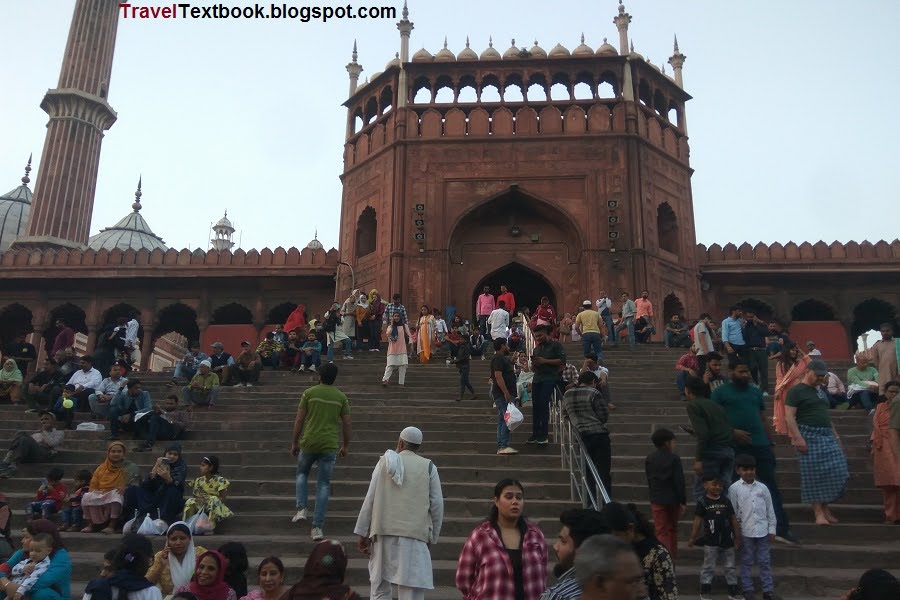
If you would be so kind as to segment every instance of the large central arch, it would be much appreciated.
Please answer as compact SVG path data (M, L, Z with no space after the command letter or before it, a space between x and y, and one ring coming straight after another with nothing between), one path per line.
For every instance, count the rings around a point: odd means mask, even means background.
M533 312L540 302L541 297L547 296L553 306L556 306L556 293L549 281L538 272L518 263L512 262L488 274L477 283L472 291L468 305L473 315L478 296L481 294L484 286L490 286L492 294L496 295L500 293L500 286L505 285L514 296L517 313L523 307L527 307Z
M514 184L501 193L477 203L457 219L449 238L449 295L452 304L466 311L472 304L472 293L487 282L497 294L501 283L507 285L514 294L533 310L542 295L551 296L558 311L573 310L581 299L577 297L584 284L579 278L578 264L583 246L582 233L574 220L563 209Z

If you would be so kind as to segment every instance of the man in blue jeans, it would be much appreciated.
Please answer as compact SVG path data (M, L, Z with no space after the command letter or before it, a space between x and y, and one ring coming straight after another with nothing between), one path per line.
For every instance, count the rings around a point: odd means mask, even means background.
M621 295L622 306L621 311L621 318L615 332L617 339L619 334L623 329L627 329L629 341L630 349L634 350L636 344L634 322L637 310L636 305L624 291ZM618 338L615 344L618 345Z
M296 477L296 513L292 519L294 523L307 520L308 480L312 465L318 463L318 470L315 509L312 524L311 536L314 541L324 540L323 527L330 495L330 483L337 458L346 456L351 437L350 407L346 395L333 385L338 373L338 367L332 363L326 363L319 370L320 384L309 388L302 395L293 427L291 454L298 457ZM338 441L338 422L342 423L342 445Z
M566 363L567 357L562 345L550 339L550 327L546 325L539 325L533 328L535 346L532 358L532 369L534 376L532 381L533 403L533 412L532 437L527 440L525 444L533 444L544 445L548 443L549 427L549 409L554 390L560 377L560 370Z
M491 394L498 412L497 429L497 443L498 447L497 454L517 454L518 451L510 447L510 431L505 422L505 416L508 404L514 402L516 406L520 406L520 401L516 398L517 388L517 381L514 369L508 358L509 350L506 339L498 338L493 341L494 353L490 367L492 385Z
M583 301L583 309L577 315L575 320L574 329L582 338L582 352L585 357L592 352L596 354L598 359L602 360L602 343L605 332L605 325L597 311L592 310L592 305L590 300Z

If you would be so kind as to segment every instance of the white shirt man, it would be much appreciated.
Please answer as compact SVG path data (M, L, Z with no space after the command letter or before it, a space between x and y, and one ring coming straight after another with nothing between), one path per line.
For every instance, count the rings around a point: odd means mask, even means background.
M507 337L509 322L509 313L503 308L497 308L491 312L487 320L487 322L490 328L490 334L492 339L503 338Z
M354 530L359 537L358 546L363 553L369 554L370 596L372 600L391 600L392 584L398 586L400 600L422 600L426 590L434 589L432 566L429 545L437 542L442 525L444 505L439 476L433 463L416 453L422 442L422 432L414 427L407 427L401 432L396 451L388 450L376 466Z
M709 325L710 318L708 314L703 314L693 329L694 337L693 347L697 349L697 356L704 356L714 351L713 338L711 329Z
M82 362L82 368L74 372L67 383L75 386L77 391L84 389L89 389L93 390L100 386L103 378L100 372L88 363ZM83 368L87 365L87 369Z

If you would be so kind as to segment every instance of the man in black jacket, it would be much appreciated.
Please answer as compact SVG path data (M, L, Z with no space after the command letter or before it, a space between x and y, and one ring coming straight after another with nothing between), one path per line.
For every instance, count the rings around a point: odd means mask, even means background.
M744 316L743 335L746 345L747 359L753 380L761 389L766 397L768 395L768 364L767 337L771 335L767 324L758 318L753 309L744 309Z
M653 521L657 538L669 551L674 561L677 556L677 528L680 517L684 515L686 510L686 485L681 459L675 452L675 434L667 429L657 429L650 438L657 449L645 458L645 469L649 490Z

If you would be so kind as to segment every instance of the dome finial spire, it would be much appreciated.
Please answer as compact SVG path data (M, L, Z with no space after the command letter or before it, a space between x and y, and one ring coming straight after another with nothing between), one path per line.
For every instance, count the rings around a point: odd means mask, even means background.
M142 197L142 190L141 192L142 184L142 175L139 175L139 179L137 187L135 194L135 198L132 208L135 212L139 212L141 210L142 206L140 202L140 198Z
M677 34L675 34L674 37L674 53L677 54L679 53L679 49L677 37Z
M584 44L585 42L585 36L583 32L581 34L581 39L580 37L581 44Z
M448 48L448 39L446 35L445 36L443 46L444 50Z
M357 45L357 41L355 38L354 40L352 52L352 61L353 63L357 63L358 56Z
M489 47L493 48L492 36L489 36Z
M27 185L30 181L29 174L31 170L32 157L32 153L30 153L25 169L25 175L21 178L22 184Z
M470 40L468 34L466 37L466 46L464 47L469 48L470 46Z
M404 0L404 2L402 12L402 16L403 20L408 20L409 14L408 8L406 0Z

